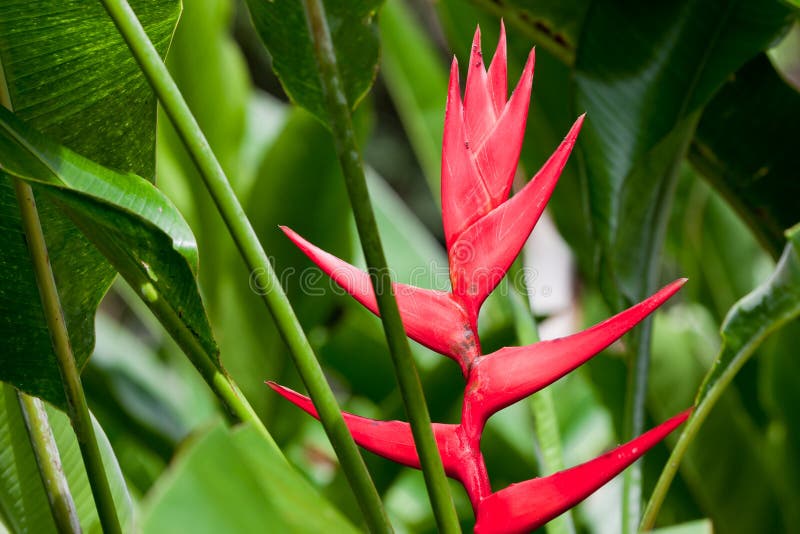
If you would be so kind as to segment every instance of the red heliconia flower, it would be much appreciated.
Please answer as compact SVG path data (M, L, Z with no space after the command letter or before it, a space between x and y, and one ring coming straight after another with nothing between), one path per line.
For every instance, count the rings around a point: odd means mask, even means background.
M646 452L687 418L687 411L597 459L549 476L530 480L492 493L479 443L487 419L501 409L528 396L564 376L620 338L678 291L686 279L676 280L642 302L586 330L569 336L522 347L507 347L485 356L481 351L476 324L481 305L502 279L524 244L547 203L578 136L584 117L578 118L559 147L527 185L509 199L512 181L518 165L530 98L535 55L532 50L512 97L507 98L506 53L505 33L502 25L500 40L489 69L484 69L478 29L473 43L464 98L462 103L457 62L452 63L445 117L442 163L442 212L452 291L446 292L393 284L404 326L409 337L458 362L466 381L461 420L458 424L433 424L433 431L447 475L463 483L476 515L476 533L523 532L540 526L587 497ZM378 421L344 413L345 421L355 441L365 449L407 466L419 469L420 465L409 423L397 421ZM369 274L312 245L287 227L281 229L318 266L372 313L379 313ZM310 398L269 381L271 388L316 418L318 414Z

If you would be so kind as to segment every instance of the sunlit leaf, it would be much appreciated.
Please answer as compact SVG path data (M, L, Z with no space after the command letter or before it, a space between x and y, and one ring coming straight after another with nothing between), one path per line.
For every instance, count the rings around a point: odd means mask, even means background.
M0 69L8 100L1 103L13 107L23 120L76 152L122 172L133 172L153 181L156 101L123 39L99 2L39 0L1 2L0 7ZM20 388L60 404L63 397L37 287L19 219L19 212L10 180L3 176L0 180L0 226L5 237L0 255L0 379L15 383ZM116 273L67 217L46 198L38 196L38 204L63 309L78 367L83 367L94 343L94 315L98 304ZM133 3L161 55L165 54L180 11L179 0L137 1Z
M217 350L196 284L197 264L197 249L191 230L169 200L149 182L133 174L121 174L100 166L50 141L2 108L0 112L0 168L5 174L28 181L54 199L56 208L63 211L126 279L181 345L194 347L193 352L210 358L214 365L219 365ZM3 364L3 373L25 374L36 368L35 383L40 386L36 393L58 404L63 396L57 367L43 365L41 353L27 356Z

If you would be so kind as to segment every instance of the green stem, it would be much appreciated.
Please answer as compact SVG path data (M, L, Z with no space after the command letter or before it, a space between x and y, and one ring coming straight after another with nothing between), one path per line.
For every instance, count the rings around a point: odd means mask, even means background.
M100 453L80 377L73 354L52 270L50 264L45 240L31 187L20 180L13 179L23 227L32 261L43 308L66 397L69 417L77 438L102 527L105 533L122 533Z
M635 349L631 360L626 389L626 397L624 410L623 433L623 440L628 441L641 434L645 424L645 406L647 382L647 375L649 368L652 320L648 317L638 326L639 330L632 334L631 344ZM641 461L636 461L623 473L622 504L622 534L634 534L640 518L642 493L642 472Z
M668 492L670 485L676 474L680 463L690 443L692 442L715 402L709 402L700 405L686 423L686 427L680 436L668 459L667 463L661 473L650 499L647 504L639 529L640 532L646 532L653 528L661 506Z
M337 402L327 382L311 347L249 220L234 193L224 172L184 99L158 53L126 0L101 0L135 57L196 166L241 255L251 271L264 277L263 286L270 290L262 292L262 297L274 319L283 339L289 348L295 365L311 397L345 474L356 496L368 526L373 532L390 532L391 527L362 457L346 426Z
M700 115L698 111L684 123L683 140L674 158L665 170L665 177L661 180L657 194L659 209L652 220L648 223L651 229L649 242L648 261L644 273L645 279L636 301L640 301L650 295L657 289L658 277L661 267L660 257L665 239L671 204L675 194L680 169ZM645 428L647 387L650 365L653 316L646 317L631 336L631 345L635 350L629 370L623 432L623 441L628 441L642 434ZM622 518L622 534L633 534L637 533L642 511L642 460L638 460L623 473Z
M283 454L273 438L235 383L210 357L197 338L185 325L180 317L165 299L156 299L152 301L144 301L159 319L181 349L224 405L236 420L249 423L258 430L273 449L283 458Z
M541 476L546 476L564 469L563 448L555 409L555 405L550 387L546 387L530 397L530 405L534 420L534 428L541 452ZM512 289L509 294L509 300L512 308L515 332L519 345L529 345L540 341L537 323L527 300L527 289L523 286L520 293ZM572 512L569 510L546 524L547 534L574 534L575 530ZM509 275L510 279L524 282L520 268L523 264L519 260L513 263Z
M367 187L363 164L356 140L349 106L340 75L323 4L320 0L304 0L303 4L314 49L333 136L346 184L358 231L392 358L401 393L406 409L437 524L441 532L460 532L460 525L433 433L430 418L420 380L412 356L395 297L391 277L384 254Z
M73 499L62 468L59 452L55 442L43 402L39 399L17 391L17 397L39 472L56 526L57 530L62 533L81 533L81 528Z

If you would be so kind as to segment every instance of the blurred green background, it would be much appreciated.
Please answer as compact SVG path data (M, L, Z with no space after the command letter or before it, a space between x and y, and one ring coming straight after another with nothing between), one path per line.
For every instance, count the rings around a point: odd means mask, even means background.
M381 47L380 66L374 86L360 104L355 116L387 257L397 280L442 289L446 265L438 203L439 157L449 61L458 57L463 81L474 28L480 23L487 64L503 17L508 31L510 88L514 85L530 48L536 45L536 74L519 179L523 184L554 149L578 114L587 112L587 124L525 257L533 308L545 335L565 335L604 319L677 276L691 281L654 319L646 404L649 427L690 406L720 347L719 328L732 305L770 277L785 242L783 231L800 220L800 176L796 164L800 125L800 33L794 4L762 1L568 2L386 0L377 15ZM277 229L286 224L323 249L359 265L363 263L330 134L313 115L289 103L243 4L234 0L187 0L167 58L169 67L240 197L345 410L379 419L405 419L379 321L331 285ZM220 410L202 380L132 291L118 279L97 315L97 346L83 377L91 407L114 449L144 530L166 533L188 525L210 532L225 524L220 509L243 519L228 531L250 531L249 508L264 506L247 482L233 483L237 467L218 461L233 446L219 426ZM659 517L659 526L680 525L687 532L725 533L800 532L800 365L796 341L800 326L796 319L768 339L737 375L690 448ZM268 390L265 379L304 390L274 325L259 300L257 282L244 266L168 119L158 116L157 183L183 213L199 241L201 289L224 362L293 464L357 526L360 515L320 424ZM586 461L622 441L627 368L641 336L617 344L551 387L568 466ZM493 416L481 443L494 490L538 475L541 459L529 400ZM364 453L397 531L423 533L436 531L421 474ZM457 422L464 382L455 363L413 344L433 421ZM614 533L620 530L621 483L617 479L575 510L576 532ZM486 304L480 323L485 352L517 343L506 284ZM668 456L670 439L644 457L644 494L648 496ZM451 485L465 528L473 524L472 512L462 487ZM220 485L216 494L202 487Z

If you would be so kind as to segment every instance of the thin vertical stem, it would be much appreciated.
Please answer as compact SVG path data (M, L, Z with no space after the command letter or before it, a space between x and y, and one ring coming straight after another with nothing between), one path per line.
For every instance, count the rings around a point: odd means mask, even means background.
M61 306L33 193L31 187L20 180L14 179L13 181L24 230L39 290L44 313L64 388L70 420L74 429L85 466L101 524L105 533L112 534L122 532L94 430L84 392L72 350Z
M64 474L58 449L55 442L43 402L39 399L17 391L17 396L20 408L46 495L57 530L63 533L80 533L81 529L74 501Z
M460 532L460 526L433 432L424 394L401 319L367 187L363 164L356 140L350 110L339 73L333 44L325 15L324 6L320 0L304 0L303 4L314 49L336 149L343 172L358 231L392 358L401 393L406 409L435 517L441 532Z
M564 469L563 448L551 388L551 385L532 395L529 402L533 415L535 432L541 452L541 476L546 476ZM540 341L538 326L528 299L528 289L524 282L521 260L516 260L509 272L509 279L520 281L523 285L519 292L512 290L508 293L512 309L516 336L520 345L529 345ZM568 511L547 523L546 528L548 534L573 534L575 530L572 512Z
M628 441L644 432L646 413L646 399L651 353L651 342L653 323L653 316L644 319L631 336L631 345L635 351L631 358L629 369L623 428L623 440ZM639 301L651 294L657 289L658 276L661 266L659 260L665 239L671 204L677 185L680 167L700 115L698 111L686 124L686 133L681 148L666 171L666 175L659 185L660 208L652 225L652 233L649 241L648 262L644 273L645 279L640 293L634 301ZM622 534L635 534L638 530L642 509L642 460L637 460L623 473L622 518Z
M634 351L630 360L630 366L627 379L625 407L623 426L623 440L628 441L643 433L645 422L645 405L651 346L651 340L652 318L648 317L644 319L635 332L631 334ZM642 460L634 462L623 474L622 495L622 534L635 534L641 515L642 487Z
M391 526L362 457L346 426L337 402L276 274L249 220L235 195L223 170L178 88L135 14L126 0L101 0L161 103L198 170L241 255L252 272L258 274L266 291L261 292L262 298L272 315L302 379L318 411L321 421L362 510L368 527L374 532L391 532Z

